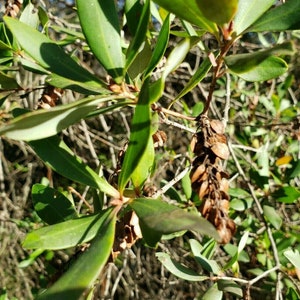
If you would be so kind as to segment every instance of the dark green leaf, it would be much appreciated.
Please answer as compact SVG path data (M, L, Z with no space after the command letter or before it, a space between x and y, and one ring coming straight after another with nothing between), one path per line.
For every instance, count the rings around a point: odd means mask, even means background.
M51 225L57 223L62 222L74 218L79 217L74 206L69 199L59 192L52 188L45 186L41 184L35 184L32 188L32 198L35 210L41 219L45 222Z
M156 252L156 256L159 260L169 272L182 279L190 281L203 281L209 279L209 277L205 276L198 275L196 272L191 269L188 268L183 265L178 263L172 259L170 257L167 253L158 252L157 254Z
M283 4L275 7L264 14L251 26L246 31L256 31L254 32L263 31L276 31L295 30L300 29L300 6L298 0L289 0Z
M146 0L143 7L136 32L136 33L127 50L126 55L126 69L128 69L131 64L136 56L138 55L140 47L145 40L147 32L150 16L150 0Z
M116 218L116 214L113 210L105 219L90 247L73 263L66 273L61 276L46 292L37 297L37 300L53 300L80 299L83 293L89 290L104 268L111 253L114 239Z
M34 150L41 159L54 170L58 173L70 179L101 190L103 192L113 197L119 198L119 192L113 188L104 178L98 176L93 170L83 163L81 159L75 155L69 147L61 140L56 136L54 136L49 138L30 142L30 146L32 146Z
M173 205L167 203L163 201L145 198L137 198L129 204L139 217L140 225L144 226L150 230L157 232L161 234L167 234L184 230L188 230L195 231L211 236L218 240L219 240L219 236L212 224L202 217L195 212L188 212ZM143 237L146 239L147 238L143 233Z
M76 245L85 243L93 239L106 220L108 215L111 213L111 209L109 209L100 213L96 215L88 216L70 220L52 225L46 226L33 231L28 234L27 235L23 243L23 247L30 249L51 249L53 250L64 249L76 246Z
M121 82L123 78L123 73L124 63L121 45L120 28L118 16L114 1L108 0L88 0L90 1L82 0L77 0L76 3L80 21L84 34L93 53L100 62L117 83Z
M236 296L242 298L243 296L243 291L241 287L236 283L232 280L223 280L221 279L217 281L218 288L219 290L224 292L228 292L235 295Z
M195 0L184 0L186 1L179 0L175 0L171 1L167 0L155 0L156 3L168 11L174 13L178 17L202 28L214 34L218 35L218 29L216 24L208 20L204 17L202 12L199 8Z
M276 201L278 201L284 203L295 203L299 200L300 196L300 192L299 189L296 188L291 186L284 186L275 191L272 195Z
M141 17L142 12L144 7L142 2L139 0L128 0L126 1L125 2L125 9L126 19L127 25L132 36L134 36L136 33L138 26L138 24L137 19L138 21Z
M0 91L3 90L8 90L21 89L21 88L17 82L16 79L0 71Z
M239 35L244 31L251 25L261 16L274 4L274 0L239 0L238 6L238 10L235 16L234 21L234 31Z
M3 19L23 49L38 63L47 70L75 82L79 82L89 90L91 89L100 93L107 93L107 90L102 82L93 75L79 65L69 56L54 42L44 35L33 28L17 20L5 16Z

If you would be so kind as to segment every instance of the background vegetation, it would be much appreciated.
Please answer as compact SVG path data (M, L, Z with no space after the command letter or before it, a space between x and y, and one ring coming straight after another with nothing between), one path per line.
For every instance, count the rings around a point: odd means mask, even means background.
M283 2L253 1L253 10L262 12L264 22L252 18L251 9L246 15L248 21L241 21L241 12L237 14L235 32L231 30L230 21L236 13L232 7L226 7L221 15L215 14L219 7L199 18L189 14L175 0L173 7L167 7L167 1L157 1L160 8L151 1L118 1L116 10L94 9L78 0L76 10L72 1L23 1L6 1L7 6L1 5L1 12L14 18L3 18L0 35L1 134L0 147L0 223L0 266L1 298L6 299L32 299L46 289L40 299L59 299L67 296L77 300L87 287L92 287L82 298L99 299L300 299L300 268L299 175L300 171L299 66L299 25L300 5L294 0L286 1L283 11L276 12ZM229 157L216 154L222 161L220 165L229 175L230 210L222 211L225 220L232 219L238 228L226 244L217 244L218 236L212 225L194 212L203 210L198 194L202 183L193 190L189 175L196 153L190 146L194 132L203 132L195 118L208 108L208 118L221 120L225 123ZM85 279L84 266L88 272L95 274L77 290L67 289L74 280L74 286ZM99 25L93 19L96 13L108 13L111 24L100 24L104 18L96 15ZM71 234L88 231L86 240L72 241ZM121 25L121 35L113 36L111 19ZM140 239L139 227L132 217L132 210L138 215L144 239ZM284 10L290 23L282 25L280 16ZM236 30L243 36L235 40ZM193 1L186 1L186 5L195 5ZM169 17L167 10L175 14Z

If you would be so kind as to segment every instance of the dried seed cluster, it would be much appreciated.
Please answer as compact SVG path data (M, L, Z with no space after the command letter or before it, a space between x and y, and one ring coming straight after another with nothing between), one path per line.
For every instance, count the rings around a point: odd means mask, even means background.
M193 162L193 167L190 176L193 190L198 194L201 201L202 201L199 210L203 216L215 226L221 238L221 243L228 243L235 232L235 224L228 215L229 205L229 196L228 192L229 186L227 178L228 174L223 170L222 161L228 159L229 155L229 151L223 123L220 120L210 119L206 116L201 116L199 120L199 130L194 136L191 145L192 150L196 156Z
M41 97L38 102L37 107L39 109L48 109L52 107L55 107L61 98L64 91L62 90L64 89L54 87L49 85L50 86L46 86Z
M24 0L6 0L5 3L5 9L6 7L5 15L7 15L13 18L16 18L21 8L23 1Z

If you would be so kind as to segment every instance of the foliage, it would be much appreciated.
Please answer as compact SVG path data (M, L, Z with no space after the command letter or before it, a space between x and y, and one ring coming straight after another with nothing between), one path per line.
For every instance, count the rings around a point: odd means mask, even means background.
M259 0L219 1L188 0L184 1L146 0L142 4L137 0L126 1L124 8L120 12L113 1L77 0L75 7L82 31L78 32L52 26L48 13L42 7L36 8L28 0L24 5L19 19L4 15L0 28L0 95L3 108L11 96L28 92L12 74L21 74L22 70L43 76L45 83L54 89L49 103L46 93L40 101L55 107L28 110L18 107L8 112L10 117L1 121L0 133L4 139L26 141L47 166L65 178L91 188L92 204L87 211L79 213L73 200L64 193L46 184L35 184L32 188L32 197L35 211L46 226L32 231L25 238L23 247L38 251L64 249L89 243L88 248L52 286L38 295L38 299L78 299L91 296L94 283L110 259L114 259L124 249L122 243L129 248L142 236L145 244L155 248L163 238L170 238L192 231L200 240L188 239L192 254L201 271L194 270L176 261L167 253L157 253L157 257L170 272L185 280L211 282L210 287L200 299L222 299L224 292L239 297L250 296L252 286L267 277L272 283L263 290L271 289L278 300L284 293L286 299L294 299L300 292L295 279L288 274L292 270L299 270L299 225L285 224L284 214L290 209L292 222L299 216L290 207L299 203L299 146L292 140L281 148L285 135L267 135L261 122L262 117L255 113L255 108L263 110L268 120L276 120L269 126L276 126L277 122L290 121L299 143L299 104L290 102L285 96L291 87L292 78L286 75L295 47L284 32L299 29L300 6L297 0L290 0L281 5L273 6L274 1ZM127 149L120 158L117 179L105 176L102 165L94 170L71 150L63 140L63 131L81 121L115 112L121 115L128 107L133 108ZM169 183L156 192L147 192L147 185L157 174L156 138L159 134L159 123L167 120L166 116L181 118L187 128L199 127L194 153L197 158ZM162 100L168 82L195 48L201 51L203 59L184 86L167 106ZM216 253L221 249L217 242L228 241L217 222L221 222L228 230L227 220L233 219L239 228L232 242L222 246L229 259L224 262L218 261ZM101 75L93 73L83 66L83 62L71 51L78 40L85 53L91 53L101 66ZM190 105L184 98L206 80L210 82L202 110L192 115L198 104ZM69 90L81 96L78 100L60 105L53 100L55 91ZM216 128L217 122L207 117L217 108L219 118L224 108L223 122L231 136L227 146L223 130ZM232 156L226 164L231 174L237 173L240 179L228 190L225 171L219 167L221 160L228 160L229 150ZM257 45L260 51L242 51L242 40L251 34L263 41ZM251 259L247 253L255 250L256 267L247 271L256 277L248 280L241 270L244 262L250 264ZM264 81L273 81L271 96L260 95L256 103L254 93ZM262 31L276 32L273 43L263 38ZM231 121L253 123L242 128L230 125ZM226 98L225 107L214 103L214 98ZM175 190L171 187L180 181L184 195ZM206 166L201 175L199 169L194 183L195 166ZM55 34L67 36L64 40L55 40ZM207 43L210 39L214 41L215 47L210 48ZM203 116L209 123L206 132L204 126ZM278 77L282 78L282 84L275 85ZM211 175L207 168L222 175ZM124 229L130 230L125 237L121 235ZM134 216L138 216L139 224L133 222ZM251 126L255 123L261 126L256 129ZM225 189L220 193L220 181ZM231 195L231 210L227 207ZM193 168L190 179L186 174ZM203 172L211 179L203 179ZM161 62L165 60L160 73ZM203 197L208 193L208 200Z

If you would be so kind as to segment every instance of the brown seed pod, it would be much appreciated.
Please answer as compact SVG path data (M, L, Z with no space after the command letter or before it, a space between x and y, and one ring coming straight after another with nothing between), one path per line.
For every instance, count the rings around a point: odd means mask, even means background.
M202 175L205 171L206 170L206 166L203 164L200 165L196 167L196 168L192 170L191 175L191 181L192 183L198 180L201 175L202 177Z
M208 180L204 181L203 181L200 188L198 193L199 197L199 199L203 199L206 194L207 196L208 190L208 184L209 186Z
M219 120L214 119L210 121L210 125L213 131L218 134L223 135L225 131L224 124Z
M212 146L211 149L215 155L216 155L222 159L226 160L227 159L229 158L229 150L227 145L223 143L218 142Z

